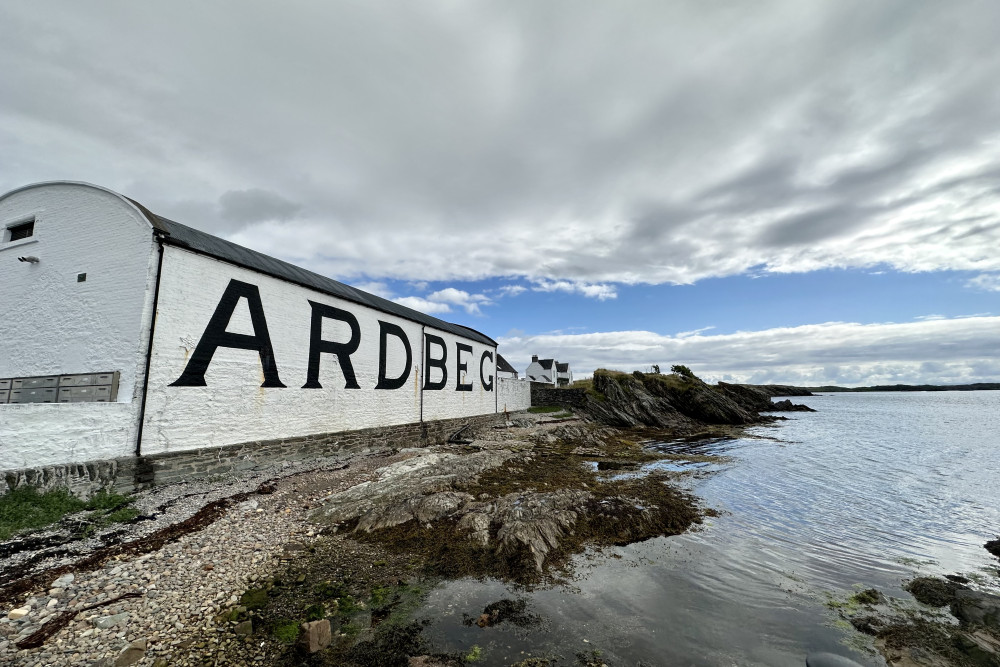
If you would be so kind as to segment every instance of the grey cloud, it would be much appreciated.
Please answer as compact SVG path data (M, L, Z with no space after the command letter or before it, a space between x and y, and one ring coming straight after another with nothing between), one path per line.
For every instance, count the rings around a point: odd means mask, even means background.
M620 3L453 2L321 3L295 9L261 0L232 5L180 1L158 5L113 1L99 9L66 0L0 7L0 122L0 190L54 177L91 181L121 191L165 215L338 276L446 280L499 276L590 284L688 282L752 269L794 271L826 266L890 265L902 270L1000 270L1000 257L983 257L982 247L997 238L1000 156L988 146L1000 136L1000 54L994 46L1000 6L993 2L939 3L786 0L757 5L643 1Z
M275 193L257 188L243 190L231 190L224 193L219 197L220 215L225 220L243 223L252 223L270 220L287 220L296 216L302 208L299 204L290 201Z
M818 243L830 237L844 234L867 222L867 212L852 206L838 204L790 216L765 228L758 241L765 246L788 246Z

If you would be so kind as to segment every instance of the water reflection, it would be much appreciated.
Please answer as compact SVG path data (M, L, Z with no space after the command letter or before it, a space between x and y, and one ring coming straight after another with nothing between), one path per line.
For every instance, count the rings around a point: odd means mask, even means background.
M576 652L599 650L609 665L803 665L807 651L824 650L846 654L865 665L883 665L881 658L850 651L842 642L850 635L833 625L824 603L826 591L843 592L856 584L875 585L894 597L906 597L899 585L917 569L931 573L978 572L993 565L982 545L1000 523L1000 491L993 480L1000 467L1000 391L932 394L845 394L805 399L818 413L799 413L778 425L751 429L746 437L648 443L672 459L639 467L602 470L612 476L643 474L653 469L683 472L692 491L722 513L692 533L579 556L573 586L537 591L514 591L496 582L453 581L433 592L423 612L434 621L426 633L438 650L469 651L474 644L483 648L483 665L507 665L530 656L562 657L560 664L572 664ZM525 597L546 622L532 629L462 626L462 614L478 615L486 605L504 597Z

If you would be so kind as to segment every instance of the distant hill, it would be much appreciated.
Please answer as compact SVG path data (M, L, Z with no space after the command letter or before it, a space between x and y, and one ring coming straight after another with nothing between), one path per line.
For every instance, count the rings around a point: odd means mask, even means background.
M906 385L902 384L859 387L822 386L814 387L806 388L813 392L906 392L929 391L965 391L988 390L1000 390L1000 383L975 383L962 385Z

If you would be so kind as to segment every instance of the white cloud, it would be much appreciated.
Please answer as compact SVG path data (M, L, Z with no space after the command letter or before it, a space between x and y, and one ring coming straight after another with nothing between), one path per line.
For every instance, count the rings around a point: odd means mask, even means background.
M994 274L981 274L968 281L968 286L988 291L1000 291L1000 273L996 273Z
M394 296L393 292L389 286L384 282L380 281L371 281L367 282L352 282L351 286L359 290L367 292L388 299L392 299Z
M676 335L677 338L685 338L689 337L708 331L712 330L716 328L715 326L707 326L694 330L690 331L678 332Z
M468 313L475 315L481 314L480 307L491 304L491 299L484 294L474 294L455 288L449 287L429 294L424 297L416 296L409 296L396 298L392 301L425 313L432 314L452 312L452 305L463 309Z
M522 285L516 284L510 284L502 286L496 290L501 296L516 296L528 290L528 288Z
M564 335L506 336L499 339L501 353L513 362L540 353L570 362L574 372L589 373L598 367L640 371L656 363L665 368L674 363L686 364L706 379L729 379L733 381L764 383L768 382L813 385L829 384L956 383L1000 381L1000 362L996 358L996 335L1000 328L1000 317L974 317L898 323L864 324L838 322L715 335L691 334L665 335L647 331L620 331Z
M577 281L561 280L554 281L541 279L535 282L531 289L534 291L545 292L556 292L577 293L590 298L595 298L602 301L609 299L613 299L617 297L617 291L613 286L602 284L591 284Z
M427 296L427 300L456 305L463 308L470 314L480 314L480 305L488 305L493 302L486 296L482 294L471 294L465 291L454 288L446 288L432 293Z
M450 306L446 303L437 302L414 296L394 298L394 302L427 314L433 314L446 313L451 311Z

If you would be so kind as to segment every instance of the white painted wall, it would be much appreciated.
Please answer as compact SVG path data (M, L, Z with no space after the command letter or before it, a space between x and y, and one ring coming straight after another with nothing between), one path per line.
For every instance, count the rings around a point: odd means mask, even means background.
M137 422L137 403L103 403L30 404L0 405L0 470L9 470L75 463L128 456L134 454L135 429Z
M143 435L143 455L254 441L417 422L421 419L421 390L422 328L419 324L168 245L164 253ZM280 378L287 388L262 388L263 375L257 351L219 347L205 376L207 386L169 386L182 374L222 296L232 279L258 286ZM360 389L348 389L334 354L321 355L320 389L302 389L307 380L311 314L310 300L353 312L361 329L361 344L351 358ZM463 340L473 347L466 379L474 384L472 392L456 392L455 344L460 337L428 329L447 341L449 382L445 390L424 392L423 420L494 413L497 396L483 388L479 378L479 360L485 345ZM376 390L379 354L379 319L398 325L404 329L413 352L407 385L395 390ZM226 330L233 333L253 334L247 301L242 298ZM401 375L404 358L403 347L394 337L388 337L387 376ZM323 339L341 341L348 339L346 325L326 319ZM486 368L487 379L495 374L495 361Z
M523 379L517 379L506 377L501 377L498 386L498 411L514 412L528 409L531 405L530 381Z
M443 390L423 391L423 421L455 418L496 412L496 390L495 365L496 349L455 335L427 327L426 333L441 337L446 343L447 384ZM462 360L467 366L466 371L459 377L456 343L461 342L472 347L472 353L462 352ZM428 377L432 382L441 380L440 370L435 368L427 368ZM460 380L465 385L472 384L472 391L459 391L455 388ZM482 368L482 379L480 365L484 351L489 351L493 357L485 359ZM483 377L487 386L493 385L489 391L483 386ZM433 347L433 353L438 356L437 348Z
M115 193L87 184L51 183L21 189L0 197L0 229L34 217L34 235L26 240L0 244L0 378L119 371L118 406L99 404L0 405L0 470L128 455L134 451L139 405L139 386L143 372L157 256L149 221L131 204ZM27 255L38 256L38 264L21 263L16 258ZM78 273L87 273L86 282L77 282Z

